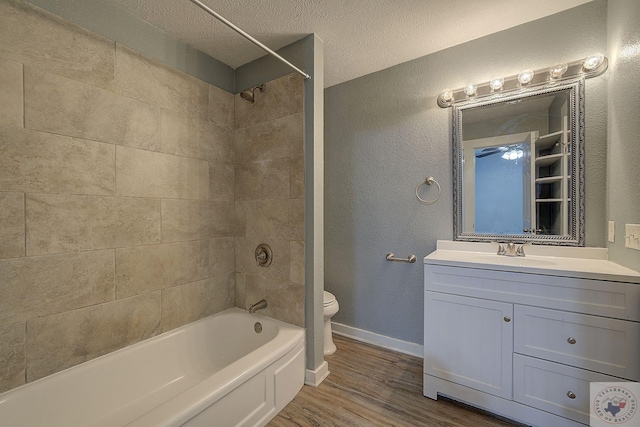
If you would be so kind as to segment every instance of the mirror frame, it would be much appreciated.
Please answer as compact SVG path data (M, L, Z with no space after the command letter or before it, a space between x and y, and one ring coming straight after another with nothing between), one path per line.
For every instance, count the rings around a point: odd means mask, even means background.
M479 241L483 242L498 241L502 242L507 241L530 242L535 244L573 246L584 246L585 226L585 194L584 190L585 176L584 136L585 132L585 90L584 77L573 80L544 86L536 88L522 89L515 93L500 94L479 100L471 100L452 106L453 126L452 138L453 152L453 224L454 240L461 241ZM490 234L463 232L463 166L462 131L463 113L470 110L515 100L525 99L539 95L551 94L569 89L569 107L570 137L572 142L571 183L570 193L572 200L570 214L571 226L569 235L502 234Z

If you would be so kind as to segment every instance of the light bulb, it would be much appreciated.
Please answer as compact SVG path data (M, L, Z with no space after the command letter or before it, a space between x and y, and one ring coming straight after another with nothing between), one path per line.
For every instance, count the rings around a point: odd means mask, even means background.
M524 156L524 152L522 149L518 148L512 148L514 149L510 149L504 153L501 157L506 160L516 160L523 157Z
M492 79L489 84L492 90L495 91L499 90L503 87L504 83L504 78L500 77L495 77L497 78Z
M465 87L464 91L467 96L474 96L477 92L477 86L474 84L470 84Z
M595 54L586 58L583 63L583 69L590 71L598 68L604 61L604 55L600 54Z
M521 85L525 85L529 83L533 80L534 74L533 70L528 69L523 71L518 75L518 81L519 81Z
M444 102L449 102L453 100L453 91L450 89L444 89L440 95L440 99Z
M558 63L549 68L549 73L551 78L553 79L557 79L561 77L566 72L568 68L568 64L566 63Z

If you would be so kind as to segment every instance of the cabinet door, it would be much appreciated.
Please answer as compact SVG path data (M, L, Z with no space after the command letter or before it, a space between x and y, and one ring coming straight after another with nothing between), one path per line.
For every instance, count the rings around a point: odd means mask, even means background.
M513 329L511 319L513 315L513 304L432 292L425 292L424 363L424 373L507 399L512 398L512 365Z

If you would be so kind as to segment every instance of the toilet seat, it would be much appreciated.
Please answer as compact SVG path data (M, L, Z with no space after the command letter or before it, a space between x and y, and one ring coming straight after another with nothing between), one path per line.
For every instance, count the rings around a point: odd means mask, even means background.
M332 294L330 292L324 291L323 306L325 307L330 305L336 302L336 297Z

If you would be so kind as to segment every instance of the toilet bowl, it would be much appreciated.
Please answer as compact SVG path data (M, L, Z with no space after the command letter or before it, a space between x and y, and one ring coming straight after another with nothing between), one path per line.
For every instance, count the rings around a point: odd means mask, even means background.
M323 310L324 320L324 355L331 355L337 350L332 338L331 319L339 310L339 305L334 295L324 290L324 306Z

